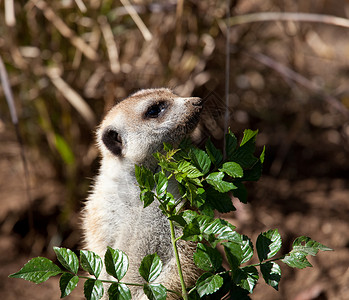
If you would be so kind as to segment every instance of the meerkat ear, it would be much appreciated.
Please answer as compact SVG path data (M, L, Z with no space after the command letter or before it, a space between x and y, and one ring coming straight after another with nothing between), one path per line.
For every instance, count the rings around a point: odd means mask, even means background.
M116 130L111 128L107 128L103 133L102 136L102 140L104 144L110 152L111 151L114 155L119 156L120 156L122 152L122 142L121 138L119 134Z

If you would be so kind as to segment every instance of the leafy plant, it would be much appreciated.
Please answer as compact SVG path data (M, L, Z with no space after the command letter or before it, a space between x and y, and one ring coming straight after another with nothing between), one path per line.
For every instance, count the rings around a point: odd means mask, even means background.
M49 277L61 274L60 282L61 298L69 295L76 286L80 278L86 279L84 286L84 294L87 299L100 299L104 293L103 283L111 283L108 293L110 299L131 299L130 286L141 286L149 299L166 299L167 293L176 293L184 299L196 299L211 295L215 299L221 298L248 299L258 281L261 274L266 283L277 290L281 277L281 270L278 261L299 269L312 266L307 259L308 255L316 255L319 250L326 251L331 249L307 237L299 237L295 240L291 251L287 254L275 257L281 248L282 242L278 229L272 229L262 233L257 238L256 247L259 263L247 264L254 255L254 247L252 241L246 236L238 233L233 225L222 219L214 218L214 210L225 213L235 210L231 200L231 194L240 199L245 204L247 200L247 191L243 184L246 181L255 181L260 178L264 157L264 149L259 157L254 156L257 131L245 130L243 138L239 145L236 136L229 131L226 135L226 159L210 140L206 144L206 151L194 147L186 140L181 143L179 149L174 149L170 144L164 144L164 151L153 154L161 170L154 174L143 166L135 166L135 173L140 189L140 198L145 208L155 201L159 202L159 207L169 220L171 232L171 237L182 287L182 294L168 289L156 281L162 270L162 262L156 253L148 255L142 260L139 271L146 284L128 283L122 281L128 269L128 257L124 252L108 247L104 259L106 271L116 280L105 280L99 278L103 265L102 259L92 251L80 250L80 266L93 277L78 276L79 260L71 250L55 247L54 250L59 261L66 270L64 271L47 258L38 257L31 260L18 272L9 276L13 278L21 278L37 283L45 282ZM197 280L194 287L186 287L184 280L176 244L179 239L198 243L193 258L195 265L204 272ZM175 180L178 185L178 196L168 192L169 180ZM223 269L223 257L217 249L218 244L222 245L229 269ZM175 226L182 228L180 237L175 235Z

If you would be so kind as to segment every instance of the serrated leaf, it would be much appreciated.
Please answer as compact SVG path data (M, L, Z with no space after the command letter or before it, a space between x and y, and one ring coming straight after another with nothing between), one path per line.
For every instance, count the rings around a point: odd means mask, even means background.
M240 201L241 202L245 204L247 203L247 190L243 183L239 182L236 182L234 183L237 188L238 189L233 190L232 192L234 196L235 197L239 199Z
M102 270L103 264L102 260L98 255L91 251L85 250L80 250L80 260L82 268L90 274L98 278Z
M237 188L233 183L225 181L223 181L224 173L222 172L213 172L206 177L206 182L212 186L218 191L222 193L225 193L229 191Z
M295 268L302 269L308 267L312 267L312 266L303 253L299 252L291 252L291 253L287 255L282 259L280 260L289 266Z
M244 131L244 135L239 147L237 149L233 154L231 158L231 160L239 164L242 168L246 169L250 169L260 160L253 155L255 151L255 141L258 131L253 131L249 129Z
M139 270L140 275L147 281L145 282L151 282L155 280L160 274L162 270L162 263L159 256L155 253L154 254L148 255L144 257L141 263Z
M194 165L187 161L183 160L179 162L178 166L178 170L181 172L186 174L188 178L196 178L203 175L203 173L198 170Z
M210 170L211 162L211 161L207 153L206 153L202 150L195 148L193 148L189 153L189 155L194 165L195 166L204 174L205 174Z
M87 279L84 284L84 294L87 300L98 300L102 298L104 291L103 284L101 281L93 279Z
M240 147L247 143L248 142L252 140L254 143L256 138L256 137L258 133L258 130L252 131L254 130L249 129L245 129L243 134L243 138L240 144Z
M57 258L59 261L66 269L75 274L77 274L79 266L79 262L78 258L74 252L69 249L56 247L53 247L54 251L56 254Z
M243 268L237 269L234 270L233 275L234 282L239 286L252 293L254 288L257 283L259 278L258 271L254 266L248 266Z
M233 133L232 133L230 129L229 129L227 134L225 135L226 139L226 154L228 158L228 159L232 159L231 158L233 154L236 149L237 143L237 139Z
M145 284L143 288L144 292L150 300L165 300L167 295L167 291L165 287L163 285L159 284Z
M222 263L222 257L219 251L207 245L201 244L203 243L198 243L197 246L196 251L193 256L195 265L199 268L205 271L215 272L216 271L221 267Z
M276 290L278 290L278 286L281 279L281 269L279 265L277 263L273 262L265 262L267 263L262 263L260 266L261 272L266 283L271 286Z
M326 251L332 251L332 249L327 247L320 243L315 241L308 237L302 236L297 238L296 239L293 243L293 248L292 252L295 251L300 252L306 255L310 255L315 256L318 252L319 250Z
M261 233L258 237L256 243L256 247L258 255L260 262L267 259L272 258L280 249L282 244L281 237L277 229L273 229L275 230L269 230L266 232Z
M109 287L108 292L109 300L128 300L132 299L131 293L129 289L125 284L118 283L114 283Z
M166 175L161 172L159 172L155 174L154 177L156 184L156 191L157 195L161 195L166 192L168 185L168 180L166 176Z
M229 264L233 270L234 269L238 267L242 264L248 261L252 258L253 254L253 247L252 243L248 237L243 235L240 235L241 241L237 242L225 242L221 244L223 245Z
M140 199L143 203L143 208L145 208L152 204L155 199L154 197L154 193L153 192L146 189L143 189L140 194Z
M197 220L193 220L188 222L187 223L183 229L183 234L181 238L186 241L191 241L196 242L202 240L202 237L200 237L201 233L200 226Z
M153 175L153 173L148 169L143 166L141 166L135 165L135 173L136 179L141 188L145 188L150 191L154 188L155 183Z
M201 298L202 297L206 295L212 294L218 290L223 284L223 279L221 276L212 274L210 273L204 273L197 281L196 285L196 289Z
M125 275L128 269L129 263L128 257L127 256L123 251L116 249L112 249L111 247L107 247L107 250L105 256L105 265L107 273L109 274L120 281Z
M223 172L232 177L233 178L239 178L243 177L244 173L243 170L240 165L235 162L227 162L223 164L222 168L219 169L219 171Z
M220 167L221 164L223 160L223 156L221 152L214 146L210 139L206 141L206 151L211 161L216 167Z
M260 178L262 174L262 164L260 160L257 160L256 162L251 168L244 171L244 175L241 180L244 181L258 181Z
M25 264L23 268L17 272L8 276L11 278L21 278L38 284L44 282L50 278L64 272L50 260L46 258L42 257L37 257L32 259L26 264Z
M168 219L175 222L180 226L183 227L187 225L187 224L184 218L180 215L172 215L174 216L170 216Z
M222 213L225 213L236 210L234 206L233 205L231 197L226 193L222 193L213 188L208 188L206 192L206 204L212 208Z
M59 284L61 293L61 298L68 296L76 287L78 283L79 279L79 277L75 275L68 273L63 273L61 277L60 276L60 280Z

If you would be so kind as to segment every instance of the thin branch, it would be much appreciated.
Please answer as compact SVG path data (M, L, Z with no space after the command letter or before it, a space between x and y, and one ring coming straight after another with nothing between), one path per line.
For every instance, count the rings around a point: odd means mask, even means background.
M140 17L135 9L128 0L120 0L126 10L134 21L141 32L145 40L148 41L152 40L152 35Z
M96 51L80 37L75 34L64 22L60 17L56 15L54 11L42 0L31 0L34 5L38 8L43 11L44 16L52 23L61 34L63 36L68 39L71 43L73 45L81 51L85 56L91 60L95 61L99 59L99 57Z
M344 115L344 116L349 117L349 110L339 101L331 95L326 93L323 87L308 79L307 78L275 60L263 54L259 53L243 53L263 64L273 69L283 76L285 79L289 79L318 94L321 94L324 98L326 102L332 106L338 111Z
M114 38L112 30L109 23L107 22L107 18L104 16L100 16L98 19L104 39L106 43L107 50L110 64L111 71L115 74L119 73L121 68L120 65L118 51Z
M6 25L12 27L16 25L16 21L14 7L14 0L5 0L4 3L5 17L5 21Z
M92 128L95 126L96 122L94 113L82 97L71 87L60 77L57 70L53 69L47 68L46 73L49 78L54 85L63 95L70 103L81 115L90 126Z
M321 23L348 28L349 28L349 19L347 19L330 15L319 14L303 13L279 12L263 12L259 13L255 13L243 15L235 16L230 18L226 20L229 26L241 25L242 24L258 22L283 21L306 22L310 22Z

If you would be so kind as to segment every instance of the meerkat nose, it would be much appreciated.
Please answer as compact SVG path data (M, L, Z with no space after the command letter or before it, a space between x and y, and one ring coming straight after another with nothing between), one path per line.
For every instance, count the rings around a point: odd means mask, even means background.
M197 106L202 106L203 104L203 100L201 98L197 97L191 97L190 99L192 103L192 105Z

